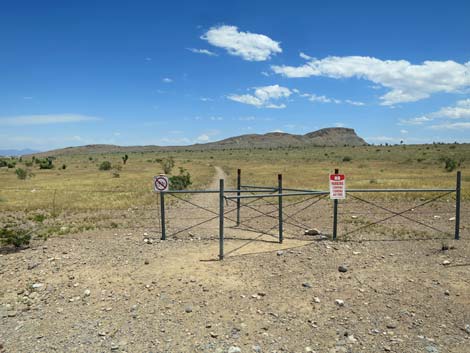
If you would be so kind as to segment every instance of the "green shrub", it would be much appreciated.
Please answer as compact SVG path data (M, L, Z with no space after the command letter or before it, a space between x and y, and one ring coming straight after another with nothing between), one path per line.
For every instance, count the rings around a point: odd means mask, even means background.
M7 166L7 162L3 159L0 159L0 167L6 167Z
M352 157L348 156L344 156L342 160L344 162L348 162L352 160Z
M111 163L108 161L104 161L100 164L99 169L99 170L106 171L111 169L112 167Z
M458 164L456 160L452 158L448 157L445 157L444 159L445 167L444 167L447 172L451 172L455 170L458 166Z
M10 226L6 226L0 229L0 243L4 245L12 245L18 248L24 245L29 245L31 238L31 233L25 229L15 228Z
M170 174L175 164L173 157L167 157L169 158L164 158L159 162L163 169L163 172L166 174Z
M31 177L35 175L28 170L20 168L18 168L15 170L15 174L16 174L18 179L23 180L28 179L26 178Z
M181 167L179 169L179 175L176 175L169 178L170 185L169 186L171 190L183 190L190 186L192 183L190 173L185 169Z

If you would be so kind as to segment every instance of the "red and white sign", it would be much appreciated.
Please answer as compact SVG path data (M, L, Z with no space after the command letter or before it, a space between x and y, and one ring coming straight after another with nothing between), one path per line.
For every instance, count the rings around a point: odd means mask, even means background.
M346 190L345 175L343 174L330 174L329 179L330 195L330 199L345 199L346 197Z
M154 190L157 192L163 192L168 191L169 187L169 184L168 177L164 175L154 176Z

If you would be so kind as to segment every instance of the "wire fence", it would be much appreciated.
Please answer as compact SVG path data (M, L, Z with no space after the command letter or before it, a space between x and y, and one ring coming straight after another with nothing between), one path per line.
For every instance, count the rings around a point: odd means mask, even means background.
M165 239L218 239L221 244L220 259L224 257L223 242L225 238L235 238L241 233L246 240L246 234L252 234L252 239L258 239L265 234L270 241L282 243L284 239L311 239L310 233L335 240L427 239L437 236L460 239L460 209L461 175L458 171L455 188L427 189L356 189L347 191L347 200L330 200L328 191L289 188L283 188L281 174L276 186L243 185L241 181L241 171L238 171L237 187L233 189L225 189L222 180L218 190L186 190L162 192L157 197L153 191L99 190L71 190L0 188L0 225L18 222L39 230L47 235L73 233L93 229L118 229L135 230L149 237ZM375 195L384 193L393 197L377 199ZM401 199L395 195L415 195L415 197ZM225 229L241 231L226 234Z

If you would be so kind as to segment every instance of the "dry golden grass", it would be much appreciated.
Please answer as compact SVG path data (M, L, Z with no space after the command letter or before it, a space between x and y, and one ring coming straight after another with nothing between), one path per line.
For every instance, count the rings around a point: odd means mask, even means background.
M13 169L0 168L0 210L28 210L43 209L59 211L64 210L116 209L153 204L156 199L152 186L152 177L162 172L160 164L154 159L174 156L176 163L173 173L177 174L180 166L190 171L193 181L192 189L204 188L212 179L215 165L222 166L229 178L228 183L235 185L236 169L241 167L243 184L276 186L277 174L282 172L285 187L327 190L328 186L328 174L338 168L347 175L347 188L455 188L455 172L446 172L442 158L449 157L461 162L463 199L470 197L470 179L466 172L470 156L470 144L449 145L386 146L307 148L293 148L245 150L183 151L159 153L130 153L128 164L122 165L121 154L100 154L60 156L54 161L56 168L51 170L40 170L35 166L30 168L36 176L26 180L18 180ZM121 165L120 176L114 178L111 171L99 171L98 166L105 159L116 165ZM403 194L387 194L387 198L411 196ZM59 169L62 164L68 165L65 170ZM17 167L26 168L23 163L18 163Z

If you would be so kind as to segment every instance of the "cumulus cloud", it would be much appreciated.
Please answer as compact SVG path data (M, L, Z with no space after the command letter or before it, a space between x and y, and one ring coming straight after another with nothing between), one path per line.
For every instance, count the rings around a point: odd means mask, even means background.
M464 99L456 102L456 105L444 107L436 111L428 114L413 118L409 119L401 120L401 124L412 125L422 125L426 123L431 122L437 119L448 119L452 120L461 119L470 119L470 99ZM457 126L454 122L453 126Z
M264 35L247 32L240 32L236 26L223 25L210 28L205 34L201 36L201 39L208 41L211 45L225 49L229 54L242 57L244 60L251 61L264 61L270 59L271 56L282 52L282 50L279 43Z
M197 54L201 54L211 56L217 56L219 55L206 49L188 48L186 49L192 52Z
M96 117L77 114L50 114L48 115L28 115L8 117L0 118L0 125L11 126L41 125L56 124L71 123L75 123L102 120Z
M427 98L433 93L442 92L452 93L470 87L470 61L462 64L451 60L445 61L425 61L420 64L412 64L405 60L381 60L373 57L355 56L338 57L333 56L320 59L312 58L302 53L301 57L309 62L299 66L279 66L275 65L270 68L276 73L291 78L298 78L316 76L322 76L336 79L345 78L358 78L367 80L390 90L381 97L382 105L393 105L399 103L412 102Z
M165 83L172 83L173 81L173 79L169 78L164 78L161 80Z
M259 108L284 109L287 106L284 104L276 104L271 101L274 100L278 100L284 98L288 98L293 92L287 88L277 85L272 85L263 87L251 88L254 90L253 94L235 95L229 95L227 98L234 101L246 104L255 106Z

